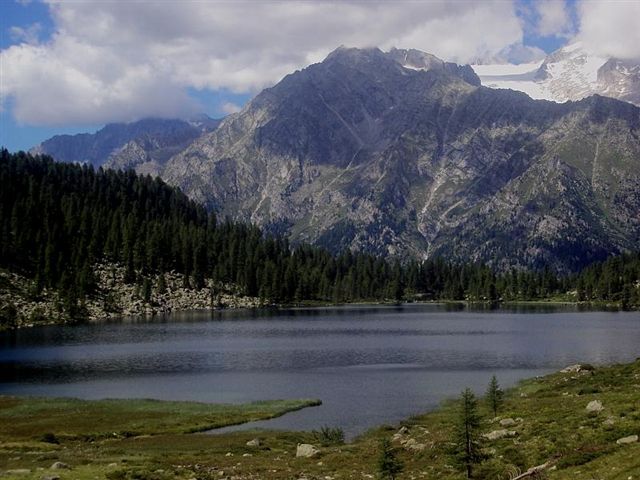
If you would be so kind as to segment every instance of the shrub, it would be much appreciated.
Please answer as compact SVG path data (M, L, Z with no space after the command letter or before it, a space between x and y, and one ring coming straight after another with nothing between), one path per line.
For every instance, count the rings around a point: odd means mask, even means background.
M398 474L403 471L404 466L400 459L397 458L396 451L391 445L390 441L386 438L381 441L380 452L378 460L378 470L380 477L384 480L395 480Z
M312 431L315 441L320 443L324 446L344 444L344 433L342 429L338 427L334 428L326 426L322 426L320 431Z
M49 432L42 435L41 440L43 442L53 444L59 444L59 441L55 435L55 434Z

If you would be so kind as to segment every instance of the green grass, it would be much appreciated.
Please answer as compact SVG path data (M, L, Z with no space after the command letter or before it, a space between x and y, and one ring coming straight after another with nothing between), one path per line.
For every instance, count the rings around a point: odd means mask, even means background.
M251 421L270 419L292 411L321 404L318 400L286 400L264 401L238 405L230 404L212 404L192 402L162 401L143 399L111 399L92 401L67 398L0 397L0 424L4 425L0 433L0 440L36 440L49 433L59 439L92 439L110 437L126 437L146 435L193 433Z
M256 479L287 479L304 477L310 479L374 479L380 438L391 438L400 426L379 426L350 443L324 442L320 456L308 459L295 457L297 443L322 443L317 432L254 431L211 435L186 433L215 425L235 423L255 418L264 418L309 405L307 401L269 402L238 406L140 400L87 402L64 399L49 400L26 398L0 397L0 470L25 468L29 473L5 475L1 478L39 480L46 474L54 473L65 479L93 479L206 480L215 478ZM516 437L484 442L489 459L476 469L477 478L505 480L536 465L551 462L544 479L640 479L640 444L616 445L617 438L640 433L640 360L630 364L596 368L578 373L558 373L525 381L508 391L498 419L494 419L482 401L483 427L486 432L500 429L499 418L519 419L514 427L507 427L517 432ZM399 479L463 479L463 472L453 465L450 453L453 426L457 417L458 401L445 401L438 410L405 420L407 436L424 447L415 452L394 441L405 468ZM604 410L596 414L587 412L586 405L595 398L603 403ZM49 468L55 460L68 463L72 469L50 472ZM249 447L246 442L257 437L262 441L259 447Z

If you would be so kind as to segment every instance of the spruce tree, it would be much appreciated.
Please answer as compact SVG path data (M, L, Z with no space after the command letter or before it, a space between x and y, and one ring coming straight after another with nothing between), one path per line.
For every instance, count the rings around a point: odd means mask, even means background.
M392 446L390 441L386 438L381 441L380 448L380 452L378 460L378 472L381 479L386 480L395 480L398 474L403 470L404 466L401 460L397 458L396 450Z
M472 478L473 471L473 467L485 458L482 451L481 436L481 419L478 409L478 403L476 397L468 387L462 392L460 408L455 433L453 456L457 464L463 467L466 471L467 478Z
M486 399L490 408L495 418L498 414L498 411L502 406L504 402L504 393L500 387L500 386L495 375L493 375L489 383L486 394Z

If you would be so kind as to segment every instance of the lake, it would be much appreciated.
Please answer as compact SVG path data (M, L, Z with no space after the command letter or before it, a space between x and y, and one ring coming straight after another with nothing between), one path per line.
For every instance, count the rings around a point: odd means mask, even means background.
M89 399L135 397L232 403L285 398L320 398L324 405L288 414L273 420L229 428L255 428L316 429L325 425L342 427L349 438L382 423L395 423L409 416L436 407L443 399L458 395L467 385L482 394L493 373L505 388L524 378L547 373L577 362L599 364L631 361L640 355L640 314L636 312L608 312L580 311L572 306L503 308L496 310L477 310L440 305L407 305L403 306L354 306L274 311L181 312L150 319L131 319L87 325L42 327L0 334L0 394L79 397Z

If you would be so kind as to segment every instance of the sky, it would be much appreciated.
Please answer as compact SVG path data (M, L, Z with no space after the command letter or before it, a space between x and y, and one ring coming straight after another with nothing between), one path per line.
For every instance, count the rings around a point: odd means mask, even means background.
M525 63L538 61L551 52L577 39L596 54L626 58L640 58L640 0L346 0L342 1L194 0L95 0L0 0L0 145L12 150L27 149L54 134L92 132L111 122L128 122L147 117L187 118L202 112L216 118L238 111L254 94L278 82L285 75L321 60L338 46L420 49L456 63L493 62Z

